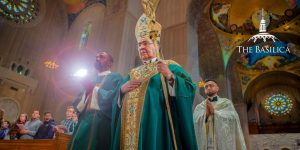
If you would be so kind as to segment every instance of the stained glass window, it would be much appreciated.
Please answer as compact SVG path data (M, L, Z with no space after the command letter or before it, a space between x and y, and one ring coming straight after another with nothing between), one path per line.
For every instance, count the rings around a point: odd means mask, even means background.
M266 98L264 103L264 107L271 115L280 116L286 115L290 113L293 108L293 102L289 97L288 95L281 93L275 93Z
M0 15L8 20L9 20L16 23L23 24L27 23L34 19L37 15L39 11L39 5L38 0L1 0L0 3Z
M81 34L79 46L79 49L81 49L85 47L86 47L88 40L89 35L91 31L92 25L91 21L90 23L89 21L84 27L83 32Z

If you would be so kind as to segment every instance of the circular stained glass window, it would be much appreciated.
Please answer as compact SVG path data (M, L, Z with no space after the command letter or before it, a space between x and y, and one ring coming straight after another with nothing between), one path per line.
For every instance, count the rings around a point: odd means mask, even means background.
M286 95L281 93L277 93L270 96L265 99L264 108L272 115L280 116L289 114L293 107L293 101Z
M28 23L34 19L38 14L39 10L39 5L38 0L0 0L0 15L8 20L19 24L23 24Z

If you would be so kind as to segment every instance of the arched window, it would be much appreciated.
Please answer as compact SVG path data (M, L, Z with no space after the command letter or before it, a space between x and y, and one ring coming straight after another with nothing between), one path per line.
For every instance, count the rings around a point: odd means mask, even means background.
M280 116L289 114L293 108L293 102L287 94L278 92L274 92L276 93L273 93L265 99L264 107L271 115Z
M17 70L17 73L22 75L24 72L24 67L21 65L18 66L16 72Z
M25 76L29 76L30 74L30 69L26 69L24 74Z
M0 15L7 19L8 20L18 24L23 24L28 23L34 19L35 19L38 14L39 10L39 1L37 0L20 0L16 1L8 0L1 0L0 3Z
M81 49L85 47L86 47L88 40L88 38L92 28L92 23L90 22L88 22L84 27L82 32L81 35L79 47Z
M10 67L11 70L14 71L15 71L17 66L16 63L13 62Z

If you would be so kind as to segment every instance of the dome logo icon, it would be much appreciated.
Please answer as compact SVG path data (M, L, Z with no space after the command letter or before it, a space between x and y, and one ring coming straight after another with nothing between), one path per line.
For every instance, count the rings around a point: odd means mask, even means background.
M264 43L265 42L269 39L272 39L274 43L275 42L280 40L279 39L273 35L272 35L268 33L267 32L266 27L267 29L266 24L266 22L264 18L263 12L265 11L262 8L262 13L261 15L262 17L260 21L259 33L251 37L248 41L249 43L249 41L253 41L254 43L259 39L263 39Z
M239 53L250 54L259 55L257 54L270 55L275 56L285 54L283 55L288 55L286 54L291 53L288 47L286 42L281 41L276 37L273 35L268 33L267 30L267 24L265 19L264 18L264 9L262 9L261 16L261 18L259 26L259 33L249 38L247 42L251 42L250 46L237 46Z

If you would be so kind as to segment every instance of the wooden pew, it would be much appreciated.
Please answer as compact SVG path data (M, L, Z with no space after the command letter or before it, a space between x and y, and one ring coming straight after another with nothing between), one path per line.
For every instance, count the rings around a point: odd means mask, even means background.
M67 150L68 144L72 136L61 133L57 133L56 136L56 138L52 140L51 139L43 140L4 140L0 140L0 150Z

